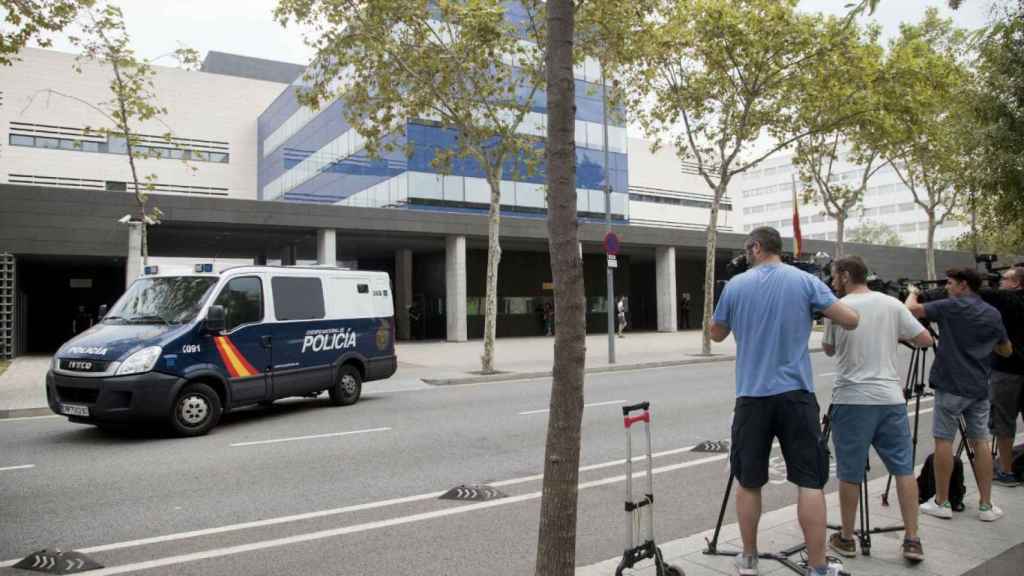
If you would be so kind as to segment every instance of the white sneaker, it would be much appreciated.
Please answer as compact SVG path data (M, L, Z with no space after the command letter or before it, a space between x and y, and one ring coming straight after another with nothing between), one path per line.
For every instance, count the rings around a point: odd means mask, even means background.
M952 519L953 514L950 502L948 500L941 505L935 502L934 499L929 499L928 501L920 505L919 509L921 513L927 514L942 519Z
M734 557L734 562L739 576L758 576L758 558L757 554L748 556L741 553Z
M824 573L816 571L815 569L808 567L807 576L850 576L848 572L844 571L842 562L837 559L827 558L828 565L827 569Z
M979 506L979 520L986 522L992 522L1002 517L1004 513L1000 508L991 503L989 504L983 504Z

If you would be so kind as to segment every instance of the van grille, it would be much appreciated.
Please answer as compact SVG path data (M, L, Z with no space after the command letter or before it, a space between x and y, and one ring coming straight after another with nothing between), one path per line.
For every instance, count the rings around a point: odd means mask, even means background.
M109 364L109 361L104 361L81 359L61 359L59 365L62 370L76 372L105 372Z
M60 401L74 403L94 404L98 398L99 390L95 389L82 388L62 386L57 386L57 391Z

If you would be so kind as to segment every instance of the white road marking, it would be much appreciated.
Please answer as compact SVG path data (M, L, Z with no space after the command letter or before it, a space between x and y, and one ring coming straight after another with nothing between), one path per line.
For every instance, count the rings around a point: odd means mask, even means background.
M396 505L434 499L443 495L446 491L434 492L336 508L210 528L146 538L85 548L76 549L80 552L88 554L180 540L248 529L257 528L354 512L364 511ZM540 480L544 478L542 474L523 477L488 483L492 487L506 486ZM625 458L581 467L582 472L624 465ZM654 459L691 451L694 445L653 453ZM12 566L21 560L15 559L0 562L0 568ZM637 456L632 460L640 462L645 456Z
M28 465L23 465L4 467L0 467L0 472L7 471L25 469L30 469L35 467L35 465L30 464Z
M584 408L617 404L621 405L626 401L622 400L612 400L610 401L584 404ZM550 409L539 409L541 410L536 410L520 412L517 414L522 415L529 415L542 413L546 413L550 411Z
M50 419L57 418L64 418L64 416L54 414L54 415L31 416L21 417L8 418L0 419L0 424L10 422L22 421L31 420Z
M376 428L334 433L282 438L258 441L244 442L230 444L231 447L240 447L249 446L270 444L331 437L336 437L360 434L387 431L392 429L388 427Z
M345 535L418 522L537 499L541 497L542 491L530 493L489 501L378 521L280 538L168 557L90 571L91 576L106 576L138 571L261 550L330 538ZM728 458L728 453L653 469L652 475L674 471ZM580 490L612 484L624 481L626 475L621 475L578 484ZM646 471L632 474L633 478L644 478ZM89 553L90 549L83 549L79 551Z

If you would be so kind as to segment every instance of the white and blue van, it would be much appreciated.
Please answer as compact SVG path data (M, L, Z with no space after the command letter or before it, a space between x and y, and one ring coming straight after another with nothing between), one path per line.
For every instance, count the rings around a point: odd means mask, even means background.
M55 355L46 380L49 408L72 421L100 425L145 420L166 422L178 436L204 435L217 423L223 412L257 403L265 404L284 397L316 395L326 390L335 405L353 405L360 397L363 382L387 378L396 371L393 307L389 276L385 273L322 267L241 266L215 273L211 264L196 264L194 273L161 275L155 267L148 267L95 326L64 344Z

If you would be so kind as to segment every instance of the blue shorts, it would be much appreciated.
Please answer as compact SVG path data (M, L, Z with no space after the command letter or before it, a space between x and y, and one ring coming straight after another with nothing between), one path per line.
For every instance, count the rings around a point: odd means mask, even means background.
M841 481L858 484L864 480L869 447L873 446L889 472L895 476L912 476L914 466L910 428L906 405L847 405L833 405L831 414L832 438L837 464L837 476Z
M966 422L967 437L972 440L986 441L990 439L989 429L990 401L986 399L976 399L964 397L939 390L935 390L935 397L933 427L933 436L938 439L954 441L959 425L958 419L962 416Z

